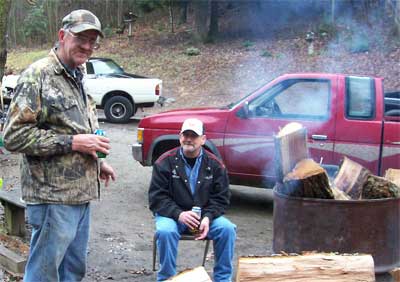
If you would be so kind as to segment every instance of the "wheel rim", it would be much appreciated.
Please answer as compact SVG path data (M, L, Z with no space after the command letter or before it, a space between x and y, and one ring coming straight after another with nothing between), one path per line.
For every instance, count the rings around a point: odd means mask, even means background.
M119 119L125 116L127 111L127 110L124 104L120 103L115 103L111 106L110 113L113 118Z

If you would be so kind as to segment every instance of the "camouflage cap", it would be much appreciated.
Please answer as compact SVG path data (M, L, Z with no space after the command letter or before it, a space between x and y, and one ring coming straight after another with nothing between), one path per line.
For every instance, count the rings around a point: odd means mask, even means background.
M98 18L91 12L87 10L79 9L81 10L75 10L70 13L63 18L62 23L64 29L68 29L75 33L79 33L88 30L98 30L100 37L105 37L101 30L101 24Z

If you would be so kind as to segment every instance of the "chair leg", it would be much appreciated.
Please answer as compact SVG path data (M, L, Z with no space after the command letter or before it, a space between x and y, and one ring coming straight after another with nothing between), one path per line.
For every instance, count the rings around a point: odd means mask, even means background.
M156 233L153 238L153 271L156 271L156 262L157 248L157 244Z
M206 239L206 243L204 253L202 265L204 268L206 260L206 255L207 257L209 247L210 241L209 239Z

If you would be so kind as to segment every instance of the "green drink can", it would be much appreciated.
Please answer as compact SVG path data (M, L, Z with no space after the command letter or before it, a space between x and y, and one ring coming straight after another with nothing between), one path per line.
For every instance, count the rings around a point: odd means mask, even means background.
M100 129L96 129L95 134L95 135L104 136L105 136L105 134L104 130ZM102 152L96 152L96 153L99 159L100 158L106 158L106 154Z

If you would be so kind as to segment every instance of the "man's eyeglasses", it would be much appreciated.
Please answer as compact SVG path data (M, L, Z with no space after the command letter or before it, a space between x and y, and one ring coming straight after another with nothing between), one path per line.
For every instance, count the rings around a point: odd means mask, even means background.
M88 43L89 43L90 47L94 49L95 50L99 48L100 46L100 44L98 42L98 38L94 39L89 38L83 35L74 33L68 30L66 31L76 40L79 45L84 45Z

